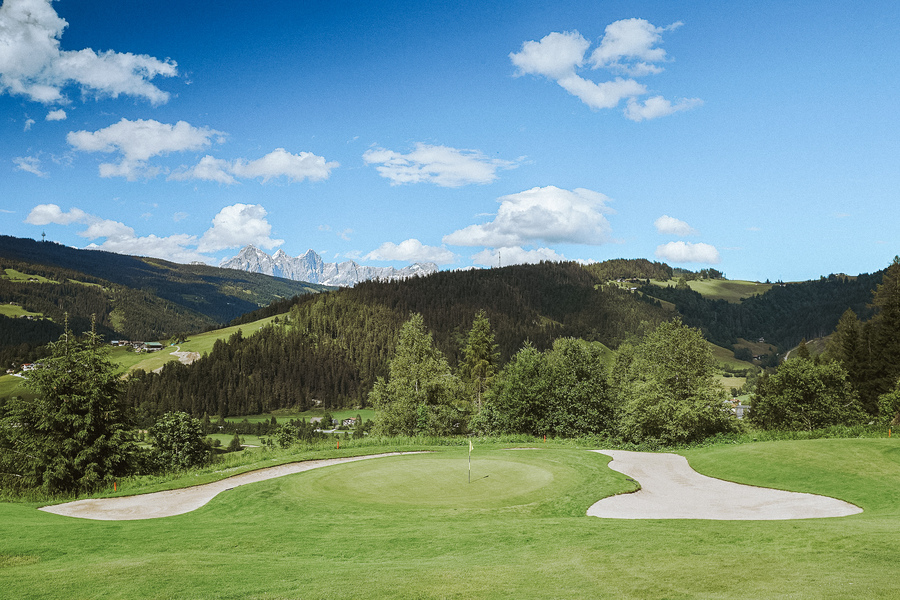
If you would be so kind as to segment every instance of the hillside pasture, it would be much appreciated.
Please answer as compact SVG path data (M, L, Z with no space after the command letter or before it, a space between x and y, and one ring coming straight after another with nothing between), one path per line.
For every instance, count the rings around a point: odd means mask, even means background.
M687 281L687 285L694 291L711 300L724 300L730 303L739 303L745 298L763 294L772 288L773 284L762 283L750 281L717 279L704 279L700 280ZM650 284L662 287L674 287L678 281L674 280L663 281L659 280L650 280Z
M128 372L139 369L150 372L157 369L169 362L177 361L181 358L172 352L195 352L201 355L210 352L218 339L226 340L240 330L242 335L246 337L252 335L275 320L278 316L274 316L237 326L232 326L192 335L177 347L168 344L163 350L148 354L138 354L122 348L113 349L112 356L113 360ZM167 345L170 340L162 340Z
M76 519L39 512L34 504L0 504L0 587L11 597L48 598L330 598L339 595L360 598L896 598L899 591L894 572L900 549L900 440L882 438L761 443L717 446L683 452L701 473L745 483L827 495L859 505L865 512L850 517L780 521L626 520L587 517L586 508L602 497L635 489L635 484L607 467L608 458L588 450L545 446L538 449L509 449L498 443L476 443L472 458L472 483L468 483L467 447L438 447L428 454L385 458L334 466L236 488L221 494L193 513L162 519L114 522Z

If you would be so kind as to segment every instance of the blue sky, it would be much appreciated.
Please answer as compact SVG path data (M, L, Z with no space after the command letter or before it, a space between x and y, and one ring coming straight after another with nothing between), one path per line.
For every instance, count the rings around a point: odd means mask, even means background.
M140 255L217 264L247 244L296 256L311 248L330 262L351 259L374 266L432 260L445 269L561 259L585 261L641 257L695 270L713 266L735 279L802 280L838 272L853 274L883 269L900 250L896 224L900 223L900 75L900 5L894 2L473 2L134 2L81 0L3 0L0 20L0 233Z

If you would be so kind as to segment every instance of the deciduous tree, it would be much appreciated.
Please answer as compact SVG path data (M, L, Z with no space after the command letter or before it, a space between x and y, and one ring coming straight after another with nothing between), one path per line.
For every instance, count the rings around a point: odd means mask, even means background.
M378 378L370 395L370 400L377 410L375 429L377 433L387 435L408 435L425 434L444 435L462 431L465 425L466 415L463 404L461 383L452 373L446 358L433 344L432 335L426 330L422 316L414 313L401 329L394 357L389 361L389 379Z
M756 426L765 429L810 430L833 425L858 423L864 415L855 392L847 379L845 370L837 363L816 364L808 359L796 358L783 362L773 375L762 377L758 382L756 391L751 400L750 422Z
M616 368L623 368L626 375L620 383L619 393L623 399L622 413L619 422L621 434L628 440L638 442L653 441L665 443L689 442L736 429L737 424L726 406L726 392L715 378L716 370L711 350L699 330L685 326L677 319L660 325L618 362Z

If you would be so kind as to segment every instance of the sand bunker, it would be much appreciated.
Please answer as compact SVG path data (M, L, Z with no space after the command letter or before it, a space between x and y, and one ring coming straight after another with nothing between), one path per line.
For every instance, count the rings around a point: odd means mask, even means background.
M38 510L60 515L97 520L134 520L158 518L183 514L200 508L221 492L243 485L336 464L404 454L414 454L414 452L397 452L363 456L306 461L261 469L245 473L215 482L181 489L117 498L89 499L43 507Z
M828 497L741 485L704 476L693 470L684 457L675 454L598 450L597 452L613 457L609 467L637 480L641 486L640 491L606 498L592 505L587 512L589 516L623 519L698 519L721 520L783 520L849 516L863 511L857 506Z

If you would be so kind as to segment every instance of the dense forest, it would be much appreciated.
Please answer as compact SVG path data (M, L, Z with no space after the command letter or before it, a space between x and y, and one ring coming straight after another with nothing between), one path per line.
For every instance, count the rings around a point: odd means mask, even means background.
M460 361L465 334L479 310L483 310L495 333L501 362L505 362L527 342L540 350L549 349L557 338L575 337L615 347L633 332L656 325L671 316L656 303L612 285L605 285L576 263L544 263L483 270L448 272L397 282L367 282L331 293L297 298L287 314L276 323L249 337L237 335L226 342L217 343L212 352L189 367L172 362L159 374L138 374L130 379L127 391L128 401L146 421L168 410L183 410L196 414L234 416L290 407L308 408L317 400L327 407L364 405L377 377L383 375L401 327L411 313L421 314L427 327L434 332L435 344L454 366Z
M834 330L842 314L849 308L864 320L870 318L874 312L871 306L873 294L884 274L884 270L871 274L862 274L856 277L833 275L812 281L777 285L764 294L745 298L740 304L706 298L686 285L663 287L646 284L638 290L649 296L672 303L686 324L700 328L709 340L718 345L731 348L741 338L752 340L763 338L783 352L797 345L801 340L827 336Z

